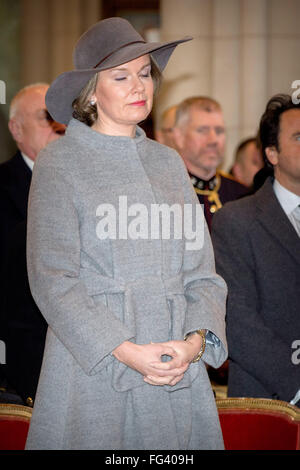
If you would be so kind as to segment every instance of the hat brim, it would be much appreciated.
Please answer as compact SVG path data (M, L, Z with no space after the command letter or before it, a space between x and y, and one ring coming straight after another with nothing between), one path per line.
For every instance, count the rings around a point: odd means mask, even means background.
M182 39L166 43L143 43L133 44L116 52L106 59L96 68L80 70L75 70L63 73L56 78L48 89L46 96L46 105L50 114L55 121L65 124L68 124L72 116L73 111L72 104L74 100L78 97L81 91L94 74L106 69L112 68L135 59L145 54L150 53L160 70L163 71L171 55L178 44L192 40L192 37L186 37Z

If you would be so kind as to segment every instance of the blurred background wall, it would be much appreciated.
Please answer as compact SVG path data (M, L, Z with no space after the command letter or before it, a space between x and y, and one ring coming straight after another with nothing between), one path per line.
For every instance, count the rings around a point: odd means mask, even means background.
M268 98L278 92L292 93L291 85L294 80L300 79L300 30L299 26L300 0L58 0L0 0L0 80L6 84L6 104L2 100L0 106L0 162L11 156L14 145L7 130L7 119L10 99L21 86L36 82L51 82L59 73L72 69L72 49L79 36L91 25L100 19L111 16L121 16L130 20L146 39L167 41L191 34L195 40L176 49L164 74L165 79L147 128L148 136L152 136L153 126L159 125L159 117L165 108L193 95L208 95L218 100L223 107L228 135L226 157L224 164L225 171L231 166L234 150L241 139L256 133L259 120Z

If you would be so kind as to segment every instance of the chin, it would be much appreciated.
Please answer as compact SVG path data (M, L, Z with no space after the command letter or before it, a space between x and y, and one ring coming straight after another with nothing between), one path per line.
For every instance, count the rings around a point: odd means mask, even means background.
M49 138L47 143L49 143L57 140L62 136L58 134L53 134L55 135L50 136L50 138Z
M214 170L221 164L222 160L218 158L211 158L209 161L205 166L208 171L210 171Z
M136 124L145 120L148 116L150 112L150 111L144 109L142 110L137 110L132 116L132 121L135 121Z

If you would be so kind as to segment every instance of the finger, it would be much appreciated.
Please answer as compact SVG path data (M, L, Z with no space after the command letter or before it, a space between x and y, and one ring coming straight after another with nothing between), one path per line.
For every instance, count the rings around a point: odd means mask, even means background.
M189 363L187 363L183 365L177 368L176 368L169 370L169 374L172 376L180 376L184 374L188 368L189 367Z
M178 354L175 349L174 349L171 347L167 345L164 345L163 349L163 353L162 351L161 355L168 355L172 357L177 357L178 355Z
M163 377L155 376L151 376L147 375L149 376L144 377L144 381L152 385L156 385L160 386L167 385L175 378L169 376Z
M155 376L148 376L144 377L144 381L149 384L159 386L168 385L173 386L177 384L183 378L184 374L181 374L181 375L174 377L172 377L168 376L163 378Z
M149 368L147 372L147 376L156 377L160 377L161 379L165 379L168 377L172 377L172 378L176 375L173 371L168 369L164 370L157 368Z
M181 375L176 377L169 383L170 386L174 386L175 385L183 378L184 374Z
M155 370L168 371L173 371L178 369L182 369L182 368L186 370L189 364L185 362L183 363L182 359L179 357L175 359L172 359L169 361L164 362L160 361L154 361L149 363L149 366L154 368ZM182 372L183 371L179 372L182 373Z
M189 365L189 363L184 363L183 365L181 359L180 361L170 360L172 361L162 362L158 361L150 363L149 365L157 371L163 372L164 371L169 374L173 376L176 375L180 375L186 371Z
M171 361L164 362L160 361L157 361L149 363L149 366L153 367L155 369L163 371L167 371L173 368L173 364L172 365L171 362L173 363L173 360Z
M149 383L152 385L169 385L174 379L174 377L173 376L169 376L161 377L157 375L146 375L148 376L144 377L144 381Z

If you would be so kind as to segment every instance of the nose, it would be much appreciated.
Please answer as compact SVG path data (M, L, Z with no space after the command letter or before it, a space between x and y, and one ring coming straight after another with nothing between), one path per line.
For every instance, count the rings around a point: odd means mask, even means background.
M215 144L217 141L217 135L216 131L212 126L209 130L208 134L207 135L208 142L211 144Z
M142 79L138 76L136 76L134 77L133 86L133 91L136 92L140 93L144 91L145 90L145 86Z
M66 127L65 125L60 123L56 121L53 121L51 124L51 126L54 132L60 135L64 135L65 133Z

